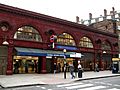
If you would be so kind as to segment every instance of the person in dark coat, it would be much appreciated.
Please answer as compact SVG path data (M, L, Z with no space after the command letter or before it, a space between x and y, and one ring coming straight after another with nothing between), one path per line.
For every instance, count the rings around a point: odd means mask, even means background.
M28 73L28 61L26 59L25 66L25 73Z
M14 65L14 69L15 67L14 72L16 74L20 73L19 72L19 62L17 60Z
M57 66L55 62L54 64L54 75L55 75L57 68Z
M34 61L35 73L39 72L38 71L38 66L36 60Z

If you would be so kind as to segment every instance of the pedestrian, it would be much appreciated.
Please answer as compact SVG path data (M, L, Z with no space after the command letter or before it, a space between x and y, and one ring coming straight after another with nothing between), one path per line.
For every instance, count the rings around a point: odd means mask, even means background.
M57 68L58 66L58 72L61 72L61 66L59 62Z
M32 69L33 72L34 70L34 61L33 59L31 63Z
M72 63L70 63L69 66L70 73L72 77L72 79L75 78L74 73L74 67Z
M92 64L91 60L89 64L90 70L91 72L92 70Z
M19 73L19 63L17 59L14 65L14 73L17 74Z
M36 60L34 61L35 73L37 73L38 69L37 61Z
M55 62L54 64L54 75L55 75L57 68L57 66Z
M96 62L95 65L95 72L99 72L98 64Z
M25 66L25 73L28 73L28 61L26 59Z
M78 61L78 78L82 78L82 71L83 73L82 64L81 66L80 61Z

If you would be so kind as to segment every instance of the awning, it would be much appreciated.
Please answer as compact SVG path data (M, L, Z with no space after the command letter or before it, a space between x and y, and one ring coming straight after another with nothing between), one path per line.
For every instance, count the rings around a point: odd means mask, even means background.
M64 52L62 51L46 50L39 49L27 48L15 47L16 51L17 51L17 55L20 56L59 56L64 57ZM76 53L74 52L67 52L65 53L66 57L70 57L70 55Z

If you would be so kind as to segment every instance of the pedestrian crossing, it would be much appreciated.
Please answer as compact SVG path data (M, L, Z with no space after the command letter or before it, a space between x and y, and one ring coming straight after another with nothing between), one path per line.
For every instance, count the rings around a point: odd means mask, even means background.
M110 89L107 90L120 90L120 89L114 88Z
M88 83L78 82L80 83L75 83L65 84L57 85L58 88L65 88L65 90L120 90L120 89L116 88L112 88L109 86L98 84L100 85L96 85L92 83Z
M106 88L105 86L92 86L94 87L90 87L82 89L77 89L80 90L97 90L100 89L98 90Z

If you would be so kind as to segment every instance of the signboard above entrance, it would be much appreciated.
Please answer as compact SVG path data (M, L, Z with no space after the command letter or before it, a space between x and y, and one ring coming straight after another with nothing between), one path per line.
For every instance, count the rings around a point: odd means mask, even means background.
M80 53L73 53L75 54L70 54L70 57L82 58L80 57L85 56Z
M64 57L64 55L66 55L66 57L70 57L70 54L76 53L74 52L66 52L66 54L63 53L65 52L61 51L47 50L35 49L31 48L27 48L15 47L16 53L18 56L55 56Z
M67 46L57 45L56 48L60 49L73 50L77 50L77 48L73 46Z

